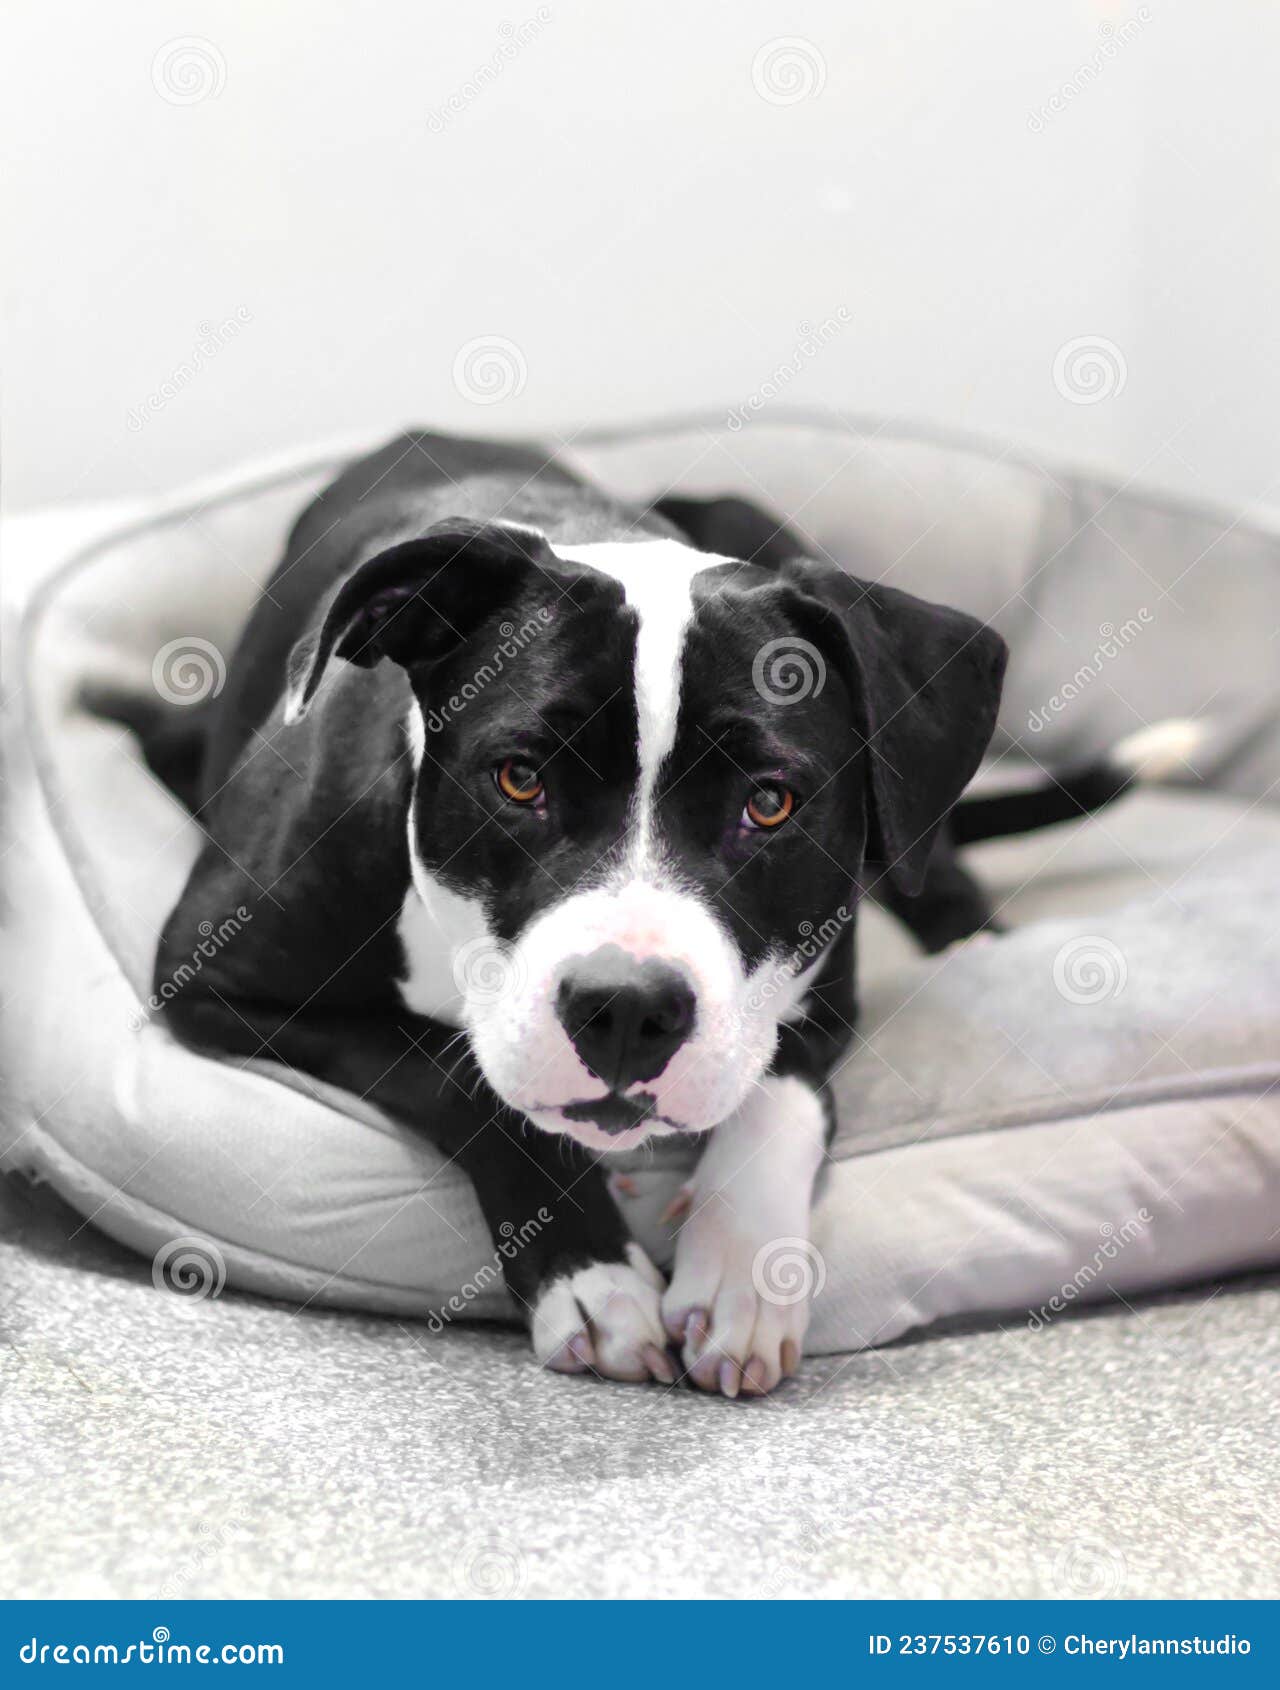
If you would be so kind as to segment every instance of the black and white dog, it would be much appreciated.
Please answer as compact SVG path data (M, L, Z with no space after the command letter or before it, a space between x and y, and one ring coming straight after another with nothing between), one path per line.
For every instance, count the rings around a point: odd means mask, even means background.
M202 818L209 839L161 939L155 977L162 983L193 953L202 925L246 905L254 919L166 1008L173 1033L198 1049L274 1058L355 1092L422 1130L468 1174L495 1235L541 1212L551 1217L504 1268L540 1361L555 1369L671 1383L680 1369L706 1390L762 1395L798 1365L808 1306L763 1295L753 1264L775 1240L804 1240L831 1115L824 1086L855 1022L853 911L870 881L934 949L983 925L987 910L941 835L994 727L1006 654L999 635L967 615L849 576L802 551L781 525L737 500L633 510L526 448L412 434L350 467L303 513L243 635L204 745ZM608 1186L601 1155L672 1135L702 1142L669 1285L631 1238ZM1114 796L1123 778L1059 794L1049 820Z

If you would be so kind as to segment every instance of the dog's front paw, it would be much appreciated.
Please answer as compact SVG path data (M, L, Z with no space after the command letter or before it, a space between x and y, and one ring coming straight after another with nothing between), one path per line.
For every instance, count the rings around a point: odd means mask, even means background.
M716 1128L689 1187L670 1212L688 1211L678 1238L672 1284L663 1299L664 1322L672 1338L681 1346L685 1371L696 1386L730 1396L766 1394L798 1366L812 1298L826 1280L822 1258L809 1241L812 1190L824 1147L824 1113L816 1091L798 1077L769 1076L752 1092L741 1110Z
M672 1283L663 1298L663 1318L669 1336L681 1349L683 1370L698 1388L727 1395L765 1395L798 1369L812 1298L825 1277L820 1256L804 1235L799 1220L791 1233L745 1224L718 1193L696 1205L681 1229Z
M592 1372L617 1381L674 1383L677 1374L667 1348L661 1313L662 1277L639 1246L633 1243L627 1246L627 1261L594 1262L555 1279L544 1288L535 1305L532 1320L532 1338L537 1359L548 1368L563 1372Z

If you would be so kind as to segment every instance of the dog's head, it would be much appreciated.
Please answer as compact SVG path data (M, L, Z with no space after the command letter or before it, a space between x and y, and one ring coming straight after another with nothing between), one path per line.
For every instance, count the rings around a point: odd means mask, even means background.
M907 891L918 889L936 830L974 772L994 726L1005 653L1000 637L970 617L802 558L769 568L699 553L670 538L565 547L523 527L456 520L373 556L337 589L318 628L291 656L288 714L303 714L333 656L365 667L385 658L405 669L416 701L406 728L416 773L408 828L416 900L404 923L412 1007L465 1027L480 1068L498 1095L541 1127L598 1148L627 1149L652 1135L707 1130L735 1109L769 1064L782 1021L795 1014L813 973L853 916L856 876L870 858Z

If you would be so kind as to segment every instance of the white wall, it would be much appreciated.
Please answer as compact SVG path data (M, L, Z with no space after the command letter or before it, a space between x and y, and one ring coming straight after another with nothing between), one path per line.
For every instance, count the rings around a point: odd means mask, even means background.
M335 4L301 0L192 0L187 4L26 1L6 8L3 66L5 292L4 495L9 507L169 486L252 453L335 432L413 421L480 431L536 430L747 402L780 363L796 360L787 400L971 428L1238 504L1275 495L1278 370L1280 106L1273 95L1280 13L1256 0L1009 0L1005 3L708 0L546 0L492 2ZM1053 381L1064 343L1100 335L1120 350L1125 385L1094 403L1070 403ZM516 347L487 368L520 391L480 404L453 375L459 347L496 336ZM752 61L776 37L801 37L800 100L781 104ZM164 50L179 36L201 38L188 82ZM505 43L512 50L500 73L470 98L466 85ZM827 318L837 325L813 357L796 348ZM1115 385L1118 354L1104 349L1103 381Z

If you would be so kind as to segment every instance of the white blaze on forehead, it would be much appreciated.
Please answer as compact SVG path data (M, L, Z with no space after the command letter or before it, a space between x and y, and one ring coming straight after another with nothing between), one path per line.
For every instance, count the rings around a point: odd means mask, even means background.
M570 548L556 546L559 555L609 574L622 585L626 602L638 617L634 674L638 730L639 781L635 809L635 846L642 859L652 852L652 808L658 773L674 744L680 695L684 643L693 611L693 578L704 569L729 560L696 550L677 540L661 540L600 543Z

